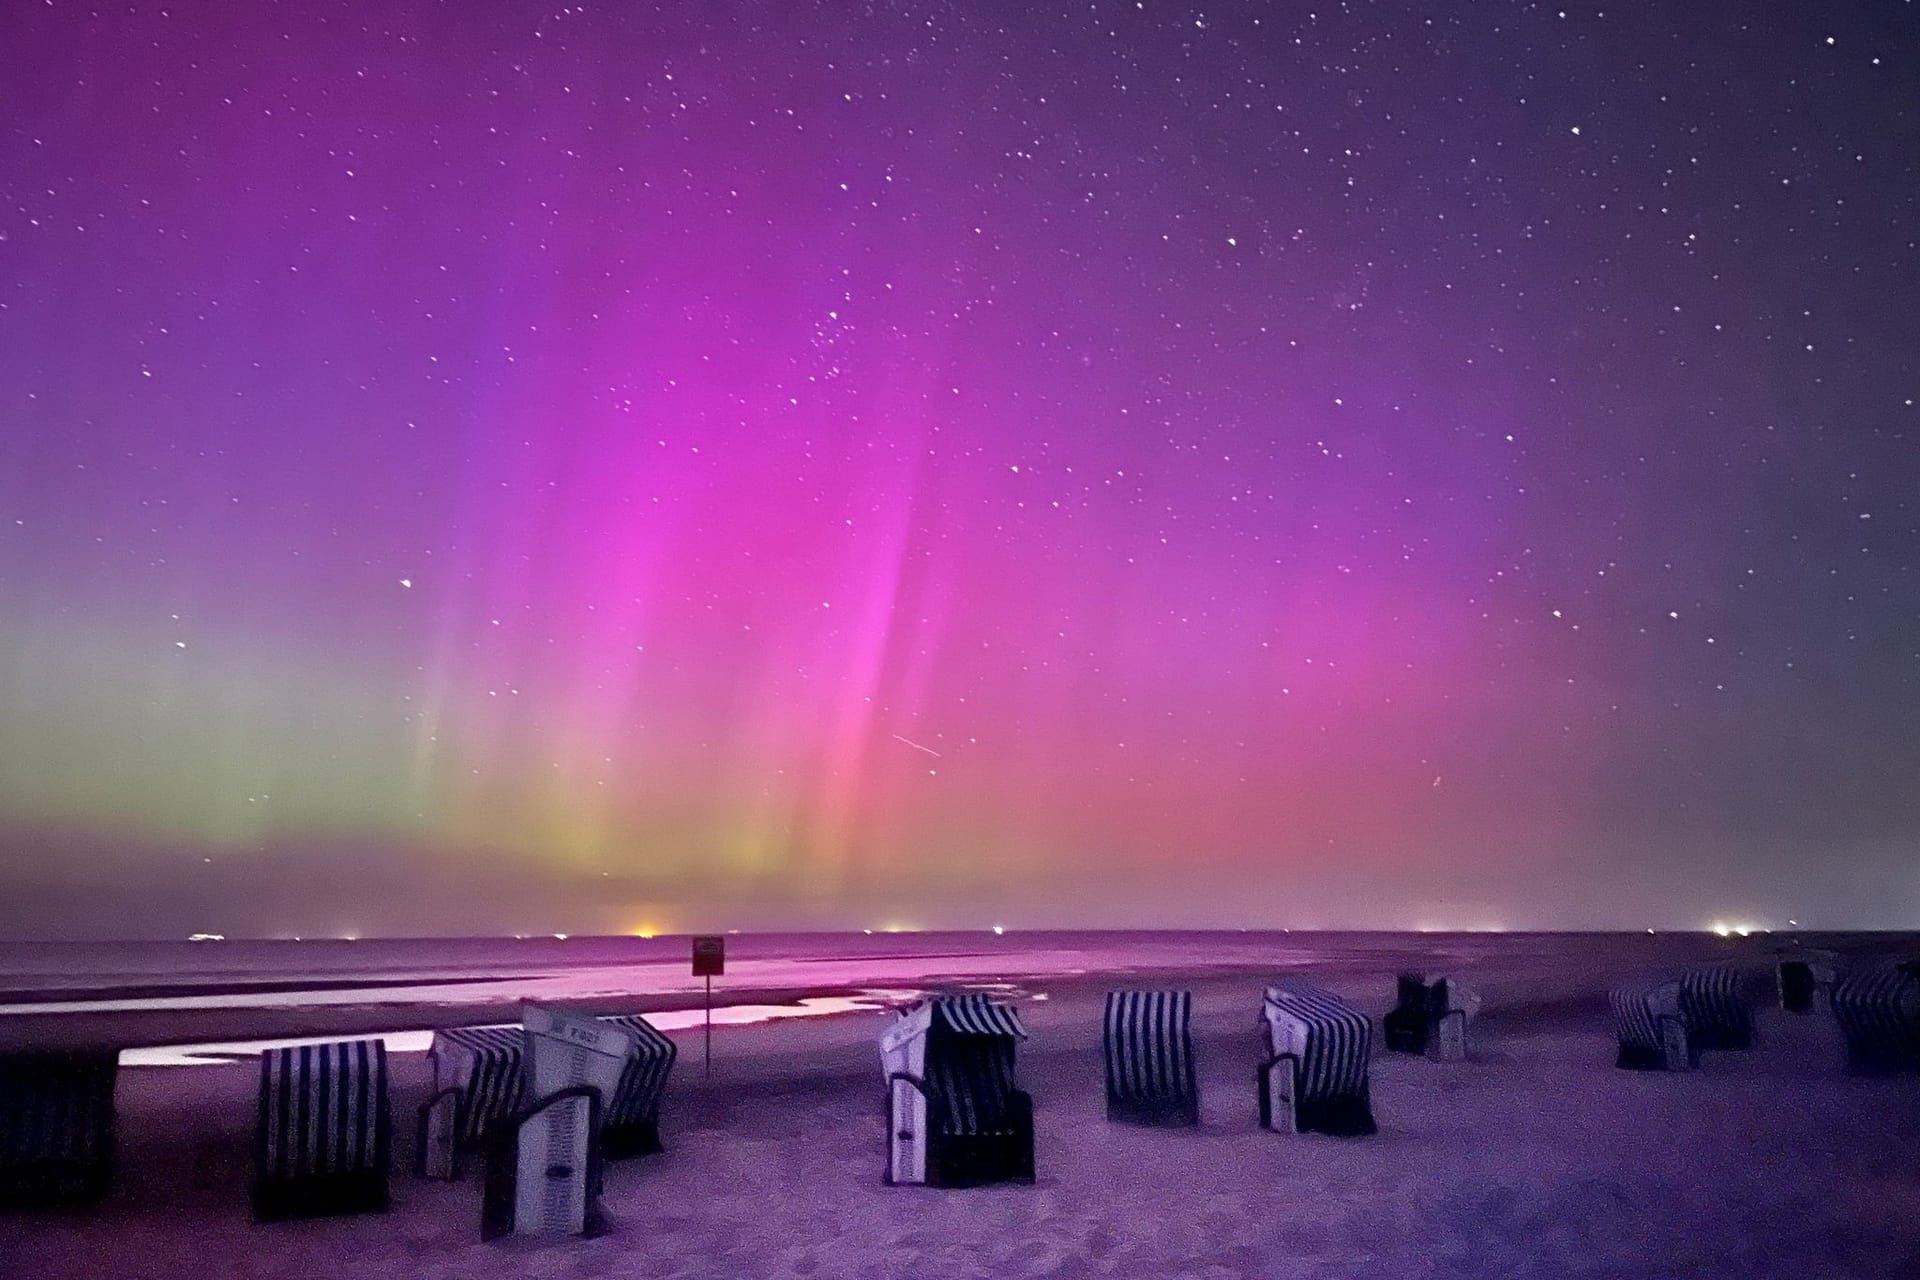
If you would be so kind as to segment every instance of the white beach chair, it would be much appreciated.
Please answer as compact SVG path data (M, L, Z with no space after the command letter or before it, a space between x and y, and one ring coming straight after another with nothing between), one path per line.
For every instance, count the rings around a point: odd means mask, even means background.
M1016 1046L1027 1034L1016 1011L981 994L933 997L907 1011L880 1039L885 1082L888 1146L885 1182L890 1185L970 1186L999 1181L1033 1181L1034 1172L1032 1099L1015 1085Z
M632 1058L636 1036L631 1030L587 1015L529 1005L523 1011L526 1086L532 1101L497 1123L489 1137L482 1211L482 1237L489 1239L505 1233L595 1235L601 1230L602 1145L603 1099L612 1096Z

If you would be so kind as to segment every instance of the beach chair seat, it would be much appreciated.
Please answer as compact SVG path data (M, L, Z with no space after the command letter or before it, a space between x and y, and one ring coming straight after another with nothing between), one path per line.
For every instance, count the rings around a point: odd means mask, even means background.
M1920 1069L1920 960L1891 966L1853 968L1835 982L1832 995L1832 1009L1845 1041L1849 1069L1866 1075Z
M1684 1071L1699 1066L1699 1053L1683 1010L1680 981L1664 978L1642 978L1618 985L1608 993L1619 1047L1616 1065L1625 1069Z
M0 1206L84 1204L104 1197L110 1188L114 1132L114 1093L117 1076L116 1050L84 1051L25 1051L0 1054Z
M1191 1031L1191 993L1186 991L1120 990L1107 993L1103 1027L1107 1112L1110 1120L1197 1125L1199 1117L1198 1090Z
M1030 1097L1016 1085L1016 1050L1026 1033L1015 1010L978 994L928 999L910 1010L881 1038L882 1062L887 1088L888 1152L887 1183L958 1187L1002 1181L1033 1181L1034 1174L1032 1105Z
M1466 1056L1466 1029L1480 1008L1480 996L1452 979L1441 977L1429 983L1422 974L1405 973L1398 975L1396 1007L1383 1018L1384 1042L1390 1052L1421 1054L1438 1061L1459 1061Z
M251 1195L256 1219L263 1221L386 1209L390 1160L390 1119L386 1052L383 1040L366 1039L268 1050L262 1054L256 1129L256 1172Z
M1317 1132L1347 1137L1377 1132L1370 1102L1371 1019L1336 995L1304 979L1287 978L1266 989L1263 1007L1263 1027L1268 1052L1257 1073L1260 1126L1279 1132Z
M1745 994L1746 973L1730 964L1684 970L1679 979L1681 1009L1694 1051L1751 1049L1753 1041L1753 1024L1750 1006Z

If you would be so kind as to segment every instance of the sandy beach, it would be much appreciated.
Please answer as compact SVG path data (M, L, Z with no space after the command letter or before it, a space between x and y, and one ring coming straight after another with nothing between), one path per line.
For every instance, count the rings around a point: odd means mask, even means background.
M883 1187L881 1088L874 1041L890 1015L879 1011L716 1029L714 1074L702 1078L698 1031L676 1031L683 1050L662 1117L665 1154L610 1165L605 1199L612 1229L594 1240L480 1242L478 1178L442 1185L411 1177L413 1110L426 1093L423 1056L394 1054L395 1163L392 1209L385 1214L256 1227L246 1211L256 1067L246 1059L219 1066L122 1068L118 1097L119 1157L113 1194L92 1209L0 1217L0 1258L8 1273L38 1277L360 1275L390 1277L1214 1277L1893 1277L1920 1273L1920 1078L1848 1076L1832 1021L1763 1007L1755 1051L1709 1055L1701 1072L1675 1076L1618 1071L1600 995L1613 972L1645 965L1647 948L1624 942L1454 954L1453 970L1488 995L1466 1064L1443 1064L1377 1052L1372 1087L1380 1134L1363 1139L1273 1135L1256 1127L1252 1081L1259 973L1200 966L1125 979L1180 983L1195 990L1203 1122L1196 1131L1141 1129L1107 1123L1101 1091L1099 1000L1111 981L1097 972L1015 982L1030 1032L1019 1070L1036 1106L1038 1184L958 1191ZM1395 961L1446 960L1376 948L1325 958L1320 979L1377 1017L1389 1005Z

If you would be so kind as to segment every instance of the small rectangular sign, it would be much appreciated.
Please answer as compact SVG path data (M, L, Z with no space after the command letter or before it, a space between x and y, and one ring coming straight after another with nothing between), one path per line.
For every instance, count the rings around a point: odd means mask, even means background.
M725 954L725 938L721 935L705 935L692 937L692 976L720 976L724 974Z

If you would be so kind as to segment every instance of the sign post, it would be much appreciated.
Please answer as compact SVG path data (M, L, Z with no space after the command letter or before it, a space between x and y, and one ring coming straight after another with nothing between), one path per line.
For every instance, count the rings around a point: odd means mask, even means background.
M725 939L723 935L699 935L692 938L692 975L705 978L705 1033L704 1054L706 1075L711 1075L711 1007L712 977L724 974L725 952Z

